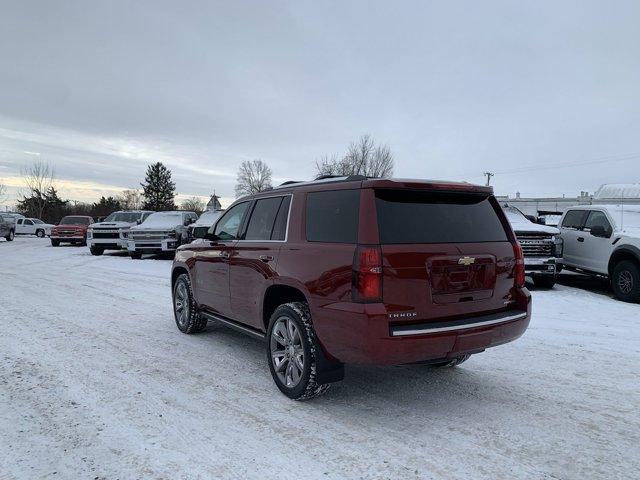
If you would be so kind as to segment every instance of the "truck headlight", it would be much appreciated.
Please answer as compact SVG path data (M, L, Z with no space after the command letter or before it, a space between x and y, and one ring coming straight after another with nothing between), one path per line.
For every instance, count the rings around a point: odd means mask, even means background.
M176 231L174 230L167 232L167 236L170 238L176 238Z
M88 239L92 239L93 235L93 233L92 229L88 229L87 232L87 237Z
M557 237L554 237L554 254L557 258L561 258L563 255L563 239L560 237L555 236Z
M121 230L120 233L120 237L124 239L127 239L128 237L128 231L124 230Z

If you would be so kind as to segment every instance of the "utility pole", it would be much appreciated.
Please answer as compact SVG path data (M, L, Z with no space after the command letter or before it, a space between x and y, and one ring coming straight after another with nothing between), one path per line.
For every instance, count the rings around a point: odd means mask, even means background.
M494 175L494 173L490 172L485 172L482 174L487 176L486 186L490 186L490 180Z

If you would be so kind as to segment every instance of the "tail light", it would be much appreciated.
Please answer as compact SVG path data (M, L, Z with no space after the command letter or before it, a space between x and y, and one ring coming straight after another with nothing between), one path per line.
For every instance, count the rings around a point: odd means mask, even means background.
M354 301L363 303L380 302L382 299L382 256L380 246L358 246L355 252L354 257L352 279L352 296Z
M513 246L515 259L515 263L514 274L516 287L521 288L525 286L525 267L524 256L522 248L520 244L516 241Z

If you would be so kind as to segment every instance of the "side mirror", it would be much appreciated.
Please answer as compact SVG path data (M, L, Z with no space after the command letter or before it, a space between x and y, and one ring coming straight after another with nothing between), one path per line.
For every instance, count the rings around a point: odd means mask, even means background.
M590 231L591 235L595 237L605 238L609 238L611 236L611 232L610 232L603 226L599 225L591 228Z
M211 231L211 233L209 230L205 231L204 236L203 238L210 241L218 241L220 238L216 234Z

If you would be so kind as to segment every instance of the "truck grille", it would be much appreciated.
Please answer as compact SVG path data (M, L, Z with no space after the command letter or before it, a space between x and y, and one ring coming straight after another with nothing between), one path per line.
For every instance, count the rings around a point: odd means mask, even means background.
M542 236L521 235L516 237L522 248L525 257L554 257L554 243L552 237Z
M151 232L129 232L129 238L134 241L145 241L145 242L149 241L153 242L154 241L160 241L164 239L168 238L168 234L165 232L158 232L155 231Z
M93 233L93 238L100 239L118 239L119 237L119 232L117 231L106 231L94 230Z

